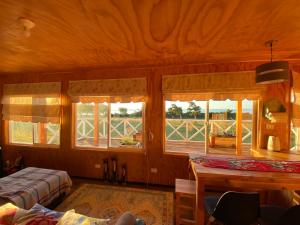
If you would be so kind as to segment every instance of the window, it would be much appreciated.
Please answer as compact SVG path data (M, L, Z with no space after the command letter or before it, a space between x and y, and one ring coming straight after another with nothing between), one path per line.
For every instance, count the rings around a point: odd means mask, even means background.
M51 145L59 145L60 141L60 125L56 124L46 123L39 123L25 122L13 121L9 121L9 143L14 144L28 144L32 145L37 144L46 145L44 144Z
M238 101L226 100L221 100L219 101L213 100L207 101L165 101L165 152L186 153L194 153L205 152L206 147L208 152L213 153L236 154L237 126L237 113L241 113L241 131L242 143L240 147L243 154L247 154L251 148L253 125L253 101L249 100L240 101L242 108L241 112L238 112L237 107ZM206 124L208 125L206 129Z
M8 144L37 145L45 145L56 146L60 144L60 93L61 83L51 82L49 83L33 83L11 84L5 84L3 92L3 108L2 110L3 118L7 124L8 129L6 135Z
M292 83L291 94L292 112L290 130L290 151L297 153L299 153L300 151L300 74L294 71L292 71Z
M44 144L55 145L59 145L60 141L60 125L56 124L48 123L44 123L38 122L36 123L28 121L24 122L20 121L9 120L9 143L14 144L31 144L29 145L39 144L46 145ZM28 105L32 106L34 101L39 101L41 100L30 97L10 97L10 105ZM45 98L44 100L48 106L53 105L60 105L60 98Z
M115 148L139 149L143 148L143 123L143 102L133 102L129 103L75 103L76 127L75 132L76 139L75 142L75 147L102 148L102 149Z
M82 149L86 148L103 149L113 149L120 148L128 150L142 149L144 145L144 104L147 93L147 80L144 76L140 78L112 79L92 80L70 81L68 93L73 103L75 124L73 125L74 138L73 142L75 147Z

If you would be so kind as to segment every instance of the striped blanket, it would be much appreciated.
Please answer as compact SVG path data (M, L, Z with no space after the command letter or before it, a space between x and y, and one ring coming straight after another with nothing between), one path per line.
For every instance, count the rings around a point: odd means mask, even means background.
M72 183L72 182L69 176L65 171L45 169L32 167L29 167L8 176L0 179L0 196L1 200L8 202L12 202L19 207L26 209L30 209L35 203L38 203L45 206L49 204L56 198L62 194L69 193Z

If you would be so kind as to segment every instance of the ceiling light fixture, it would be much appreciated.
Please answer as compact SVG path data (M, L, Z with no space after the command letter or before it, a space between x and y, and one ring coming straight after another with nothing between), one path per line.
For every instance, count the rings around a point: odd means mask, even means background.
M282 82L287 81L289 76L289 66L287 61L277 61L273 62L273 46L276 41L277 43L277 40L270 40L266 42L265 43L265 47L266 46L270 48L270 63L263 64L256 67L256 83L259 84L270 84Z
M25 37L29 37L31 34L31 30L34 26L35 28L35 23L28 19L24 17L20 17L19 16L18 21L23 27L23 34Z

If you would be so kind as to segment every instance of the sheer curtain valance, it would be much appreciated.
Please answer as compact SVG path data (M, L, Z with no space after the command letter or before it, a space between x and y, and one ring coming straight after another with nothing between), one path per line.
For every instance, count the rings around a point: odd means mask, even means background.
M61 91L61 82L48 82L46 83L31 83L9 84L3 84L3 95L2 102L3 106L2 111L2 116L4 120L8 120L28 122L41 122L46 123L50 122L55 123L60 123L61 107L60 101Z
M68 93L74 103L83 102L140 102L144 101L147 94L147 82L146 78L129 78L127 79L112 79L92 80L88 80L70 81Z
M228 99L235 100L251 99L255 100L259 99L262 95L264 90L264 86L256 85L255 80L255 72L249 71L251 72L206 73L201 74L183 75L169 75L163 76L162 85L162 89L164 96L166 100L174 101L179 100L185 101L200 100L207 100L211 99L218 100L224 100Z

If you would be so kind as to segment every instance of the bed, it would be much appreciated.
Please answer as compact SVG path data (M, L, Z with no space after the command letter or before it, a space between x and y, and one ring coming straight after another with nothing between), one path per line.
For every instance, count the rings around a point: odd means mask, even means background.
M0 179L0 204L11 202L20 208L29 209L36 203L46 206L56 199L60 196L69 193L72 185L72 181L66 171L46 169L31 167L26 168L8 176Z

